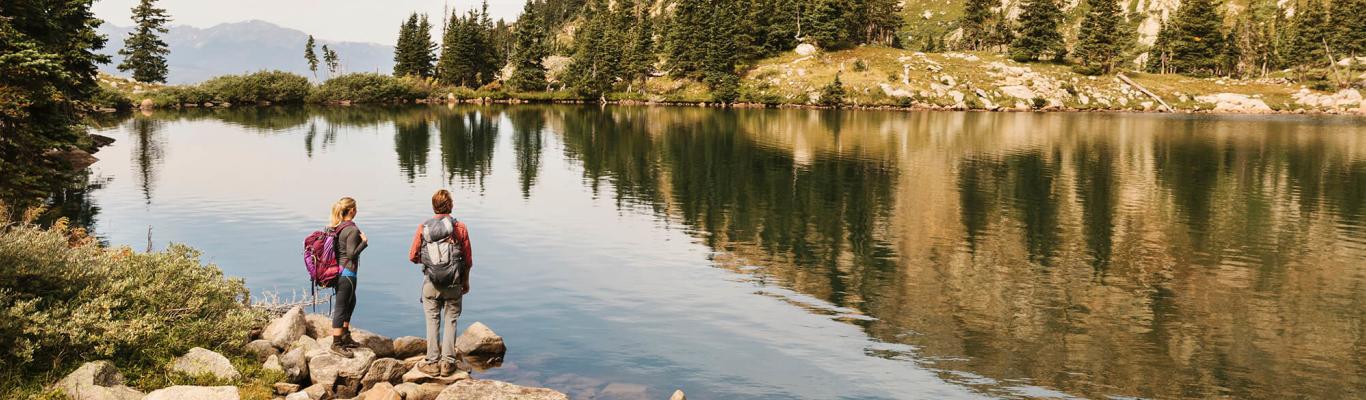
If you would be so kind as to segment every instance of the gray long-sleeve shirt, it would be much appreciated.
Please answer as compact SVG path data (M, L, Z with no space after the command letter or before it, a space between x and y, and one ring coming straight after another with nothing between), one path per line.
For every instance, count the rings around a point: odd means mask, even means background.
M340 265L353 273L358 272L358 267L360 255L368 246L368 242L362 240L360 236L361 232L358 227L354 225L350 225L343 229L338 235L339 249L338 260Z

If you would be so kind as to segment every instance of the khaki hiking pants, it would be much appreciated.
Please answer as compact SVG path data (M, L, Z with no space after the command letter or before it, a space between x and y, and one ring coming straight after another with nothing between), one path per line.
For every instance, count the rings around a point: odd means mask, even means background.
M422 287L422 302L426 319L426 332L427 346L426 361L430 363L443 360L455 363L457 354L456 345L456 340L458 333L456 329L458 319L462 310L462 289L458 287L454 288L438 288L431 284L429 280L424 277Z

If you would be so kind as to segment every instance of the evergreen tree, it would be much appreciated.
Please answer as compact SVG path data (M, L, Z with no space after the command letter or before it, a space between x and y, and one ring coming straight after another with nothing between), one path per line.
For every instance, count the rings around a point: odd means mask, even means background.
M649 0L640 8L635 7L631 0L621 0L623 5L622 11L625 15L623 21L630 24L626 32L623 59L623 77L631 84L638 82L643 84L653 68L656 59L653 36L653 26L649 12L650 5Z
M1337 57L1366 55L1366 0L1331 0L1329 20L1329 24L1333 30L1330 42Z
M989 39L988 45L994 48L997 47L1003 48L1009 46L1014 39L1014 30L1004 8L999 10L995 19L994 24L991 30L991 35Z
M1241 49L1239 45L1241 35L1244 35L1241 25L1235 25L1234 29L1230 29L1223 39L1223 51L1220 53L1217 64L1217 73L1226 76L1238 76L1240 72L1242 57Z
M70 165L58 157L48 156L45 151L56 148L81 147L87 130L82 124L84 104L97 90L97 63L108 63L109 58L95 52L104 47L105 39L95 31L101 21L90 11L92 0L51 2L20 7L7 2L0 6L0 61L0 118L0 197L18 210L37 204L54 184L67 178L72 170Z
M1175 31L1171 23L1164 21L1160 27L1157 36L1150 52L1150 57L1148 61L1148 70L1152 72L1163 73L1171 73L1172 44Z
M992 41L991 32L993 28L990 24L993 16L992 9L999 2L992 0L965 0L963 14L959 21L959 25L962 30L962 38L961 47L968 50L981 50L987 47L988 43Z
M316 74L319 60L315 52L315 40L313 36L309 35L306 43L306 47L304 57L310 69L316 79Z
M496 51L489 41L489 32L492 28L492 23L487 14L487 2L482 9L470 9L463 17L454 12L448 22L448 26L442 42L442 50L437 67L438 78L448 84L477 88L494 79L498 67Z
M847 12L852 10L853 1L849 0L814 0L815 4L810 16L811 22L810 38L821 48L830 50L846 48L852 44L850 36L850 27L855 25Z
M838 73L837 73L833 81L829 84L822 88L821 92L820 103L825 106L838 107L843 105L845 93L843 86Z
M706 31L709 23L710 11L709 0L679 0L675 5L675 10L666 35L668 60L672 70L672 74L677 77L686 76L694 77L700 71L705 52L702 45L709 41Z
M1087 11L1080 27L1075 53L1080 62L1082 72L1090 74L1102 74L1111 72L1117 62L1121 49L1122 32L1119 28L1120 20L1119 9L1115 0L1086 0Z
M1063 16L1062 12L1055 0L1025 0L1017 25L1019 29L1010 47L1010 57L1016 61L1023 62L1034 61L1045 56L1050 56L1055 60L1060 60L1066 53L1064 40L1059 30L1059 26Z
M512 54L513 73L508 83L511 88L516 91L532 91L545 89L547 85L546 76L546 69L543 62L547 54L546 30L542 25L544 21L541 9L534 0L527 0L522 13L516 22L515 31L515 43Z
M432 41L431 26L427 14L422 14L418 22L416 29L413 34L411 45L414 49L412 61L416 75L425 78L434 76L434 66L436 59L435 52L437 45Z
M416 13L412 13L406 21L401 24L398 37L397 42L394 48L394 76L416 75L416 66L414 42L418 23Z
M572 60L566 71L566 83L574 90L583 95L600 96L610 91L612 85L619 73L620 63L618 36L612 33L613 15L606 0L590 0L583 14L588 18L576 33Z
M124 47L118 53L125 58L118 66L119 71L132 71L132 78L140 82L165 82L168 70L165 57L169 52L168 45L159 37L169 31L165 24L170 20L166 10L155 7L155 0L142 0L132 10L132 19L137 26L125 40Z
M1218 57L1223 51L1222 17L1211 0L1185 0L1178 9L1176 15L1170 23L1169 29L1173 29L1170 45L1171 58L1170 66L1175 72L1199 75L1214 74L1218 69Z
M1313 65L1327 62L1325 55L1324 44L1329 36L1329 28L1326 24L1327 17L1322 4L1320 0L1308 0L1300 4L1294 17L1294 34L1290 41L1288 57L1293 65Z
M340 67L340 59L336 52L332 50L325 44L324 44L321 49L323 53L323 59L330 75L329 76L337 74Z

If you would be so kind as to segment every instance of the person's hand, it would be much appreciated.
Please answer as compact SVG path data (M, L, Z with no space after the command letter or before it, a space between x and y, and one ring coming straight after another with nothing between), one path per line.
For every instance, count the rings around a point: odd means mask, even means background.
M462 287L462 295L467 294L470 290L470 286L468 282L465 282Z
M364 232L360 233L360 237L363 243L364 242L368 242L368 238Z

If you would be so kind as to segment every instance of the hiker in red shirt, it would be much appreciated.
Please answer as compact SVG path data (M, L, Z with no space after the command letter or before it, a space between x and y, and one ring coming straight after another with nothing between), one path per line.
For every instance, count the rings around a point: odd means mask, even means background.
M450 215L453 205L450 192L443 189L436 192L432 198L432 208L436 215L419 225L413 239L409 254L409 261L423 266L424 277L421 291L426 320L427 352L425 361L419 365L419 370L433 376L447 376L455 372L457 352L455 347L457 334L456 323L462 308L462 296L469 291L469 275L472 264L471 247L466 225ZM443 331L445 336L438 336Z

